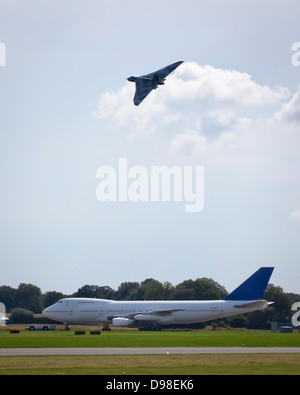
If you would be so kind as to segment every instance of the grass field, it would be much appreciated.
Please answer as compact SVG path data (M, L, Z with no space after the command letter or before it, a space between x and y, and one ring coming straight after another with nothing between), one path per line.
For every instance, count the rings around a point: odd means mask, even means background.
M300 375L300 354L249 354L245 355L237 354L225 354L223 355L172 355L98 356L64 356L0 357L0 375L60 375L64 374L115 375L120 375L124 372L128 375L203 375L228 374L241 375ZM300 347L300 333L287 334L260 332L219 331L155 332L121 331L102 332L100 336L90 336L88 329L85 335L75 336L74 331L36 332L22 331L18 334L11 334L7 331L0 330L0 348L71 347L225 347L294 347Z
M62 331L46 332L40 332L22 331L18 334L10 334L9 331L0 331L0 348L58 348L62 347L66 348L87 347L243 347L300 347L300 333L287 334L263 332L206 331L156 332L120 331L103 332L99 335L91 336L87 330L86 335L75 336L73 331L67 332Z
M151 355L145 356L141 355L131 356L80 356L72 357L68 356L26 357L0 357L0 375L117 375L121 376L125 373L127 375L219 375L300 375L300 358L299 354L252 354L243 355L237 354L229 355L227 354L223 355Z

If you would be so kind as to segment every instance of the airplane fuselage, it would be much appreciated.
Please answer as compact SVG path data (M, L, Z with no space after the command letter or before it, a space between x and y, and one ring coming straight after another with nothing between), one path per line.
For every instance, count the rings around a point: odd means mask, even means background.
M66 298L49 307L42 312L47 317L66 324L103 324L107 323L116 326L131 326L136 327L146 324L168 325L169 324L187 324L203 322L217 319L267 308L269 304L264 300L250 301L227 301L223 300L209 301L122 301L124 302L101 299L79 298Z

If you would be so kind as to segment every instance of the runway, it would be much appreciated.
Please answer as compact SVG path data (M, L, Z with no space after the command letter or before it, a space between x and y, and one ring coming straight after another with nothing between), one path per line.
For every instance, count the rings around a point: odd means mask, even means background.
M300 353L300 347L254 347L252 348L240 347L171 347L169 348L28 348L0 349L0 356L63 356L74 355L72 356L81 355L150 355L187 354L260 354L289 354Z

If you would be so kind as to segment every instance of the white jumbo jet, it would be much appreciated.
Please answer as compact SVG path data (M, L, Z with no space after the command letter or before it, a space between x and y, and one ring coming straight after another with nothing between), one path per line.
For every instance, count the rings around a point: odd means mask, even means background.
M117 301L101 299L83 298L65 298L60 300L56 303L43 311L43 315L56 321L63 322L66 326L66 330L69 330L68 324L112 324L116 327L137 327L141 330L150 329L159 329L161 325L178 324L187 324L198 323L251 312L258 310L264 310L272 303L262 299L270 278L274 269L273 267L262 267L237 288L222 300L196 301Z

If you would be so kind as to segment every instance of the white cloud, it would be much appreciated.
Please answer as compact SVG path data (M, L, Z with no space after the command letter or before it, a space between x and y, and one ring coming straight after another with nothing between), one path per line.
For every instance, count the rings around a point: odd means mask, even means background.
M187 62L180 67L172 78L173 80L166 92L173 99L182 100L196 100L211 99L218 102L224 102L237 104L240 106L263 106L276 104L288 95L288 89L280 87L273 89L267 86L260 85L254 82L249 74L233 70L217 69L210 65L202 66L193 62Z
M282 105L282 107L274 116L275 119L281 120L285 120L289 122L291 122L300 123L300 83L298 86L298 90L293 96L290 101Z
M233 70L218 69L208 65L202 66L193 62L185 62L175 72L168 77L166 85L151 93L139 107L135 107L132 102L135 88L133 83L128 83L118 91L106 92L101 95L94 114L97 119L108 120L112 127L126 128L130 135L139 134L148 135L158 130L163 131L166 127L176 134L180 131L189 130L197 131L203 137L209 140L214 139L238 122L248 118L256 118L266 114L270 115L283 104L290 95L289 89L282 87L274 87L264 86L254 82L249 74ZM192 135L188 132L186 138L190 139Z
M271 87L254 82L249 74L231 70L217 69L211 66L201 66L195 63L187 62L180 66L167 80L166 85L151 93L139 107L133 106L134 84L129 83L116 92L108 92L101 95L95 115L101 121L107 120L107 124L114 130L117 127L123 128L125 133L133 137L138 134L145 135L156 133L161 144L167 142L168 146L163 146L165 158L169 155L173 161L187 160L203 164L211 169L220 169L223 176L225 170L230 170L240 179L247 179L257 186L272 185L285 191L292 185L298 191L299 180L300 158L299 152L300 140L299 126L294 122L289 122L295 119L300 99L300 90L292 96L286 87ZM292 198L285 196L285 202L289 207L293 207ZM156 155L157 146L152 154Z

